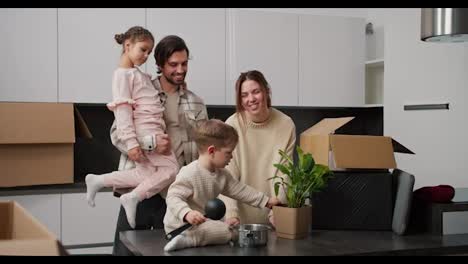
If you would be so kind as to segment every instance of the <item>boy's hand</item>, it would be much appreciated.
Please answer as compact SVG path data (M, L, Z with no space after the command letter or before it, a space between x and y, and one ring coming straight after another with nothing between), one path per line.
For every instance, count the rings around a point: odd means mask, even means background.
M232 217L227 219L226 218L225 223L228 224L230 226L235 226L240 224L240 219L237 217Z
M131 149L127 152L128 156L132 161L139 161L143 156L143 155L142 151L140 147L136 147Z
M281 203L281 202L278 198L274 197L270 197L266 205L266 207L269 207L267 208L272 209L272 207L276 205L280 205Z
M193 225L198 225L206 221L206 219L203 215L203 214L198 211L194 210L193 210L189 212L184 217L187 222Z

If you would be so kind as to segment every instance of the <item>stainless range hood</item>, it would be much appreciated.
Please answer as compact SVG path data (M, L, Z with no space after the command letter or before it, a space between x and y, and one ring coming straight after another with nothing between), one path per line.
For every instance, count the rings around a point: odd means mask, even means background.
M468 42L468 8L422 8L421 13L421 40L429 42Z

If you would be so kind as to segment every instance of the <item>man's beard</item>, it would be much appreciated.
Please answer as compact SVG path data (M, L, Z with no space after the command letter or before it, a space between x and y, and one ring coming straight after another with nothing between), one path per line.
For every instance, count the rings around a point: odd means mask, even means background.
M172 76L164 76L165 78L170 84L175 85L180 85L184 83L185 82L185 78L186 74L183 74L183 77L181 81L175 81L173 77L172 79Z

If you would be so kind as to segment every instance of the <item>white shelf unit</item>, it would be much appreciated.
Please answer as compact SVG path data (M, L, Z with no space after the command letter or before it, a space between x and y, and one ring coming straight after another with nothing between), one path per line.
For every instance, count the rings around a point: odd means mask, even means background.
M366 69L371 68L384 67L384 59L380 58L381 59L369 60L365 62L366 68Z
M384 58L379 58L381 59L369 60L365 62L366 75L365 82L365 104L383 104L384 75Z

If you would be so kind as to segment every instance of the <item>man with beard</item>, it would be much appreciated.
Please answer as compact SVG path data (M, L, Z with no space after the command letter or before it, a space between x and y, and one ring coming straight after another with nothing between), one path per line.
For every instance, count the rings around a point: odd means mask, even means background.
M183 39L177 36L171 35L163 38L156 46L154 52L158 76L152 81L165 108L164 119L167 129L166 134L146 136L138 139L141 149L148 151L155 151L162 155L171 147L174 152L180 167L188 164L198 158L197 148L190 131L198 121L208 119L206 107L201 98L188 90L185 82L188 66L189 51ZM154 229L163 229L163 220L166 210L166 204L164 199L167 189L160 194L156 195L139 203L137 209L135 230ZM119 231L133 230L128 223L124 210L122 206L119 213L115 235L113 253L115 255L129 255L130 253L119 240ZM122 152L119 165L119 170L126 170L134 167L134 162L127 157L123 142L117 137L115 121L111 129L111 135L112 143ZM129 190L116 190L115 195L122 193Z

